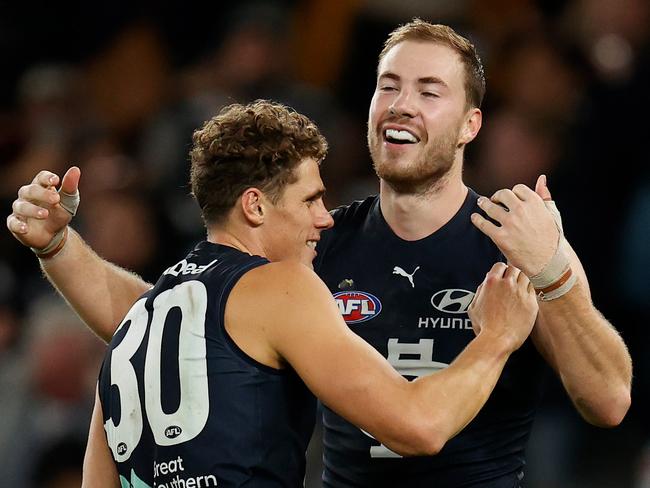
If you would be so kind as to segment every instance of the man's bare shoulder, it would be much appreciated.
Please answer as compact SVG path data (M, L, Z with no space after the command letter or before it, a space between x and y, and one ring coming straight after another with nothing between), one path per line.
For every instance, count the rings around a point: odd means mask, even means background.
M228 299L225 316L226 328L231 337L243 351L258 362L274 368L283 368L286 364L282 350L302 347L297 341L300 337L305 324L313 324L317 317L337 316L337 310L327 288L312 270L300 263L286 261L265 264L246 273L234 287Z
M325 286L312 269L296 261L281 261L265 264L250 271L243 276L236 287L240 293L253 292L260 298L279 298L285 294L302 294L312 289L321 290Z

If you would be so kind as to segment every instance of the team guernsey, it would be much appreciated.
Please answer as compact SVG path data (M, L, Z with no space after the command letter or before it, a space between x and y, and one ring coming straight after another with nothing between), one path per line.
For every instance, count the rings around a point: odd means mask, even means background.
M330 289L344 318L351 329L377 349L398 372L410 379L445 369L475 336L467 311L476 289L495 262L505 260L498 248L470 222L471 212L480 212L477 203L478 195L470 190L461 208L449 222L433 234L416 241L404 241L393 233L382 216L378 196L334 210L335 227L324 235L319 245L316 269ZM323 416L324 464L323 482L326 487L514 488L520 486L524 464L524 449L541 395L542 381L547 369L533 345L528 340L508 361L501 377L489 400L476 418L435 456L401 458L367 434L325 407Z
M224 310L231 289L246 271L268 263L266 259L246 254L230 247L202 242L183 260L167 269L153 288L134 305L117 330L110 344L100 375L99 390L107 439L119 472L122 487L153 488L299 487L303 485L305 469L305 452L315 421L315 399L292 369L277 370L258 363L238 348L224 328Z

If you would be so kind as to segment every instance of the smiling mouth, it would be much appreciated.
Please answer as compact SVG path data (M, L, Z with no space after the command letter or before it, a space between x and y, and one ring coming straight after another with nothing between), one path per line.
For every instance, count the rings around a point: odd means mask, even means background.
M306 245L313 250L315 250L316 249L317 241L313 240L308 240L310 241L307 241Z
M383 132L384 140L390 143L395 144L416 144L421 141L416 135L411 132L407 130L399 129L385 129Z

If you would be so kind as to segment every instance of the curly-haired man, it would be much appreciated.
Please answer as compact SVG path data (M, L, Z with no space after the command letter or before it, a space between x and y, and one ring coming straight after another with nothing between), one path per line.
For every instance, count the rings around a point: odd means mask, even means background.
M333 410L402 454L433 454L475 416L488 397L506 361L529 335L538 308L528 279L515 268L499 263L490 271L470 311L480 333L447 371L408 383L375 350L350 331L325 285L310 268L321 233L332 226L332 218L322 203L324 188L318 166L328 146L311 120L279 104L259 101L248 105L231 105L205 124L193 137L191 185L207 228L207 240L197 244L188 255L165 270L156 284L139 298L121 321L111 340L101 369L84 467L84 486L299 487L305 475L305 452L315 421L315 394ZM84 244L72 230L54 237L33 221L30 230L20 237L35 250L50 273L65 273L66 261ZM26 203L54 195L51 186L58 178L43 171L25 191ZM49 207L49 222L69 218L67 196ZM74 168L62 179L64 192L77 184L80 170Z

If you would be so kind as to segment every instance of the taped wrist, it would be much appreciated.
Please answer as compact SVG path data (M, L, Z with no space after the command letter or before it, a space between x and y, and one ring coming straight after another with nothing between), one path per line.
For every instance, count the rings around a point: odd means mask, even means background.
M67 241L68 233L68 227L66 226L57 233L46 247L42 249L30 248L36 255L41 260L45 259L49 259L54 257L61 252Z
M568 248L568 243L564 237L561 216L553 200L546 200L544 203L553 217L559 232L558 244L555 254L541 272L530 278L539 299L543 301L549 301L560 297L567 293L576 283L577 278L571 269Z

